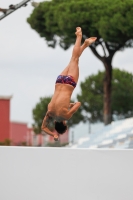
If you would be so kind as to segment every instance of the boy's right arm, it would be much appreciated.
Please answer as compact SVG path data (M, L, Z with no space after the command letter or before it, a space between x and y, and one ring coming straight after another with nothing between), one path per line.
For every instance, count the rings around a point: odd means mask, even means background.
M57 134L55 134L48 129L50 128L47 127L49 123L49 117L47 113L43 120L41 128L42 130L43 131L50 135L51 136L53 136L55 141L58 141L59 138Z

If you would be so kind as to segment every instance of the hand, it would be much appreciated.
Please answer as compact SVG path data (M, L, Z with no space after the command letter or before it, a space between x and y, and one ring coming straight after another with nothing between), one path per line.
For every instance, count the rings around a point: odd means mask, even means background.
M70 103L69 106L69 108L71 108L77 103Z
M55 141L59 141L59 139L58 135L54 135L54 139Z

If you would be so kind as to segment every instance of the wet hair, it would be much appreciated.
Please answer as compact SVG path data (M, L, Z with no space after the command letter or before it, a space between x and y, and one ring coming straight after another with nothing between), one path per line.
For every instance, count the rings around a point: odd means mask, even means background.
M66 133L64 132L67 130L67 126L63 124L65 123L61 122L56 122L55 120L55 130L60 134Z

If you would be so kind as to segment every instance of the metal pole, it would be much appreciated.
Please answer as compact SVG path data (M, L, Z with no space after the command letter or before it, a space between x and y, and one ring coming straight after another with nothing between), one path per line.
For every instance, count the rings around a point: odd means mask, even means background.
M26 6L26 2L27 3L32 0L24 0L18 4L14 5L13 4L13 9L11 9L9 8L6 12L6 13L0 16L0 20L1 20L6 17L10 14L17 10L18 9L23 6Z
M89 129L89 135L91 132L91 126L90 119L88 117Z
M72 131L72 139L71 143L74 144L74 131Z

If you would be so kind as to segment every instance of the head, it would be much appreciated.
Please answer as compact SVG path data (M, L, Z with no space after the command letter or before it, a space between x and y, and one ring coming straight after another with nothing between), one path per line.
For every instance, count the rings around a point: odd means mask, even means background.
M61 134L65 133L67 129L67 126L65 122L66 121L58 122L55 121L55 130L60 134Z

